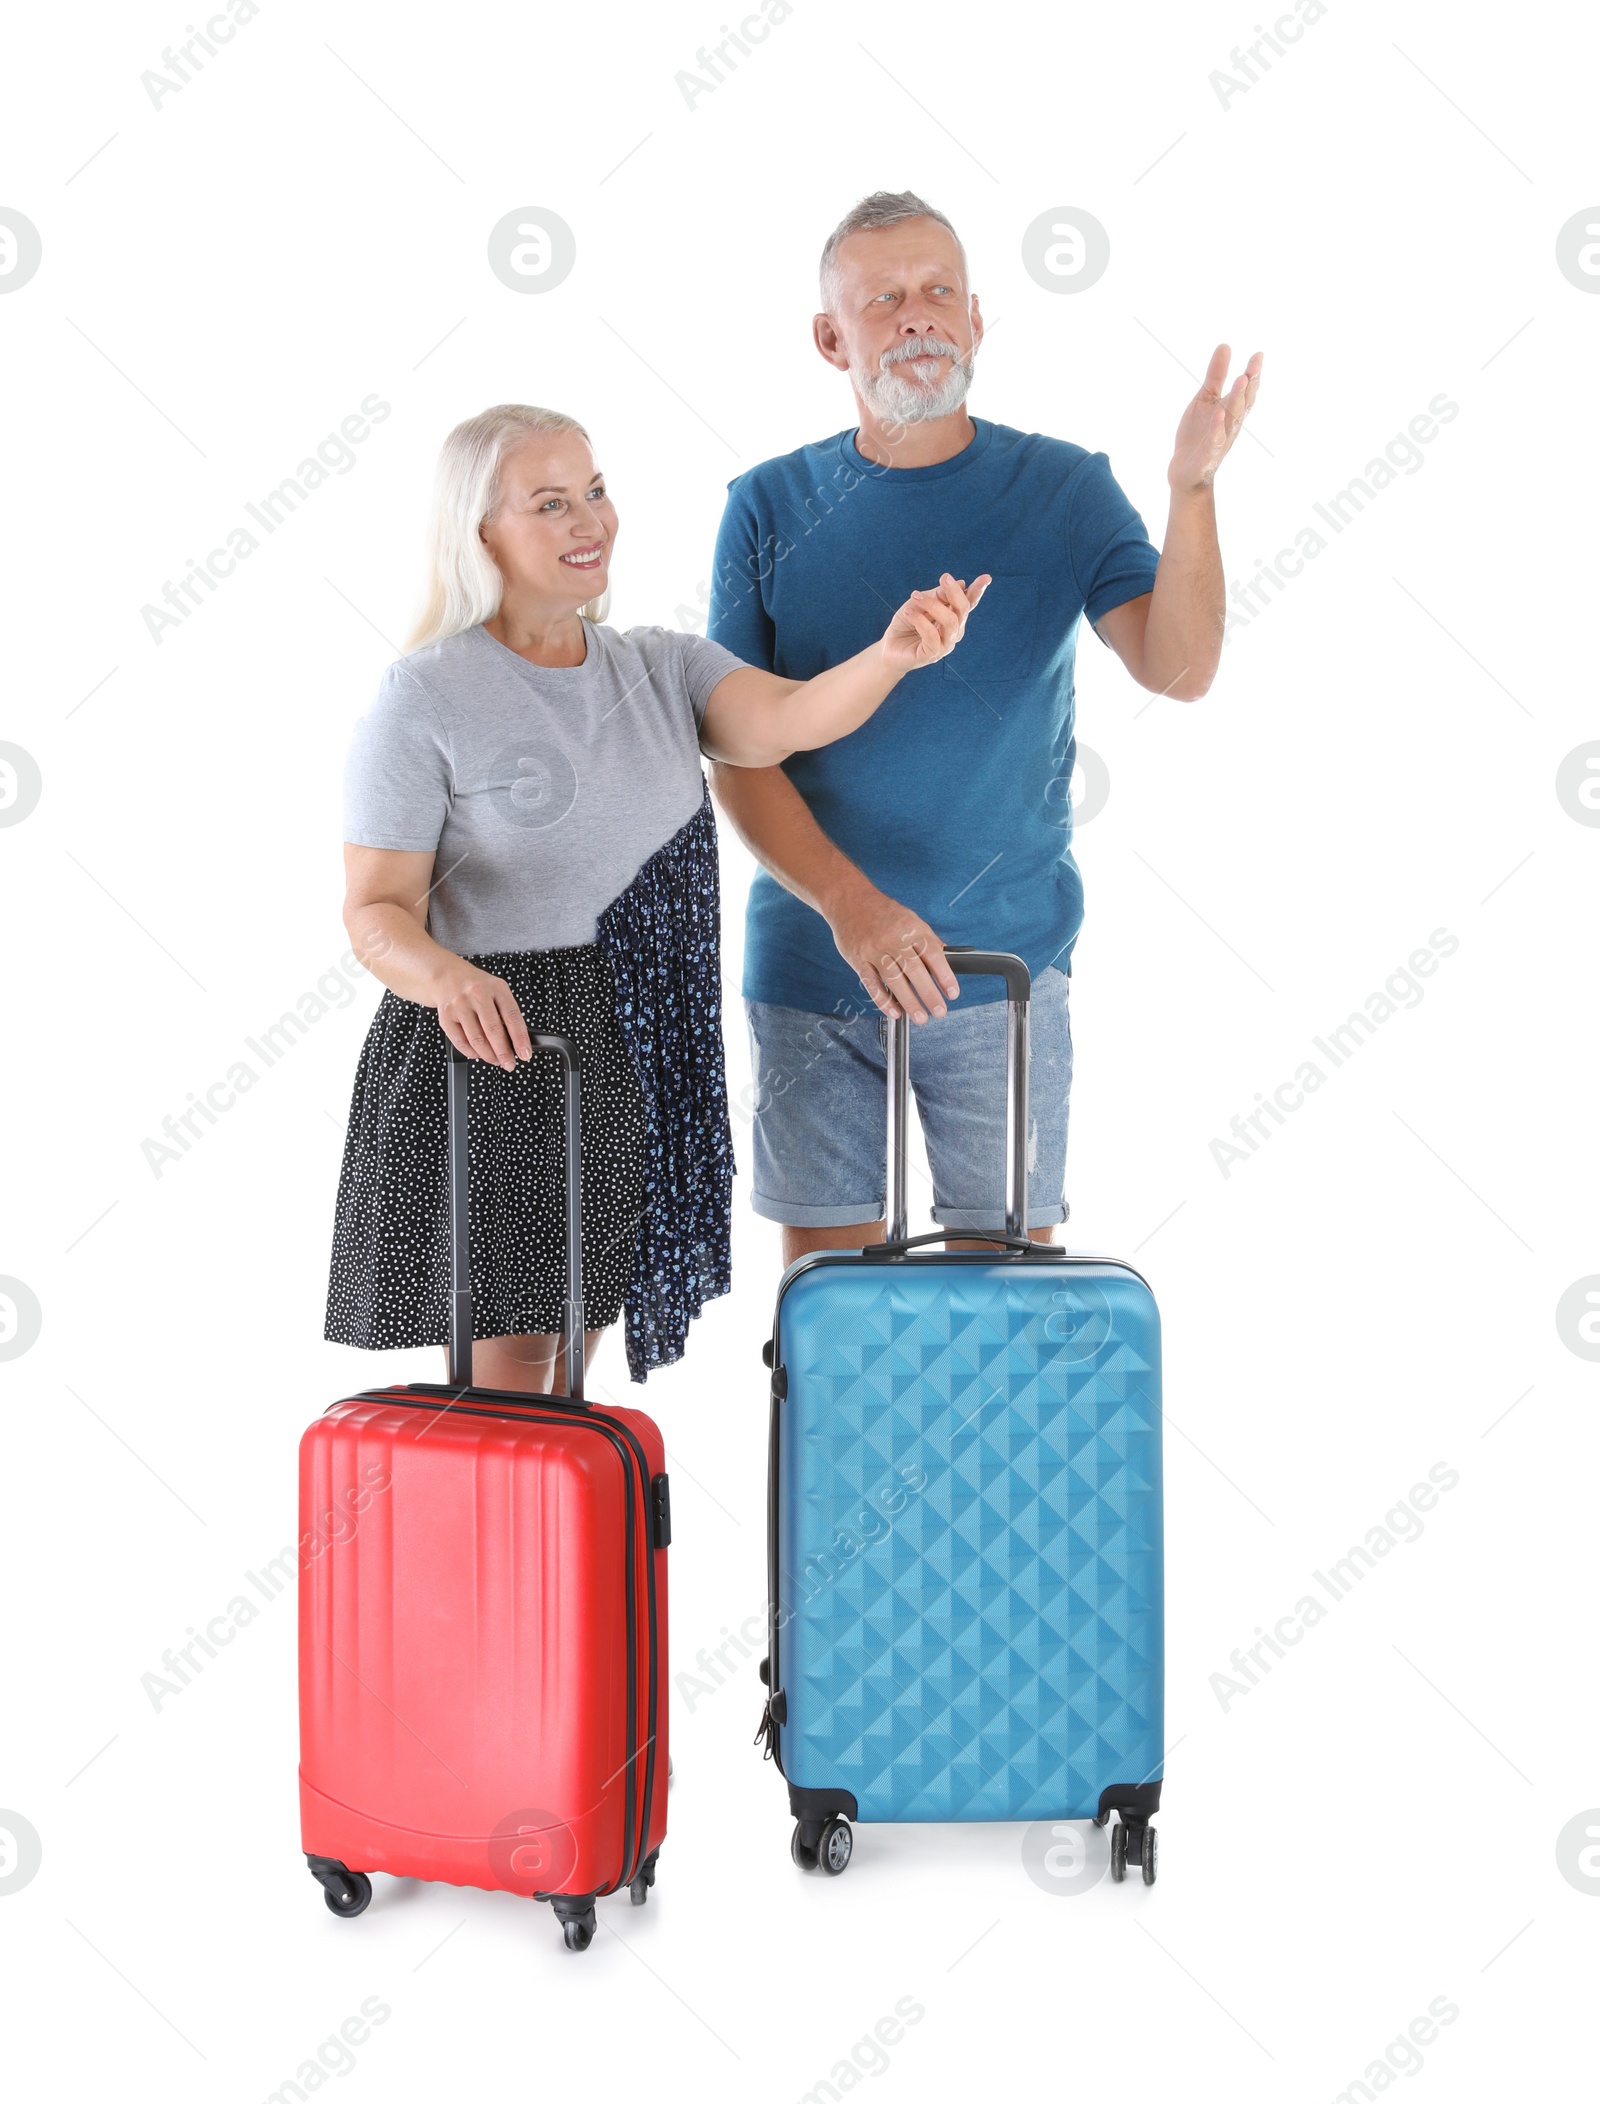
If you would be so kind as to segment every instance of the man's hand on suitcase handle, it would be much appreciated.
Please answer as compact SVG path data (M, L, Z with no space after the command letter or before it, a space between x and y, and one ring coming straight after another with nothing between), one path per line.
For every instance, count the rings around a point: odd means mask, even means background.
M959 996L959 980L946 961L942 941L925 921L856 873L838 903L830 902L828 918L837 949L857 974L865 990L885 1016L909 1015L915 1024L946 1013L946 1002Z
M459 969L446 973L436 1005L441 1027L452 1044L470 1059L491 1060L506 1071L514 1071L517 1060L531 1060L533 1050L527 1024L507 982L460 959L454 960Z

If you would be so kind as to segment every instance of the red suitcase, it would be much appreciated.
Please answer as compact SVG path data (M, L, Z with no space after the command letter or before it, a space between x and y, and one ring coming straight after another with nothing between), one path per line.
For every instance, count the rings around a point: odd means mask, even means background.
M452 1274L450 1381L377 1389L335 1404L306 1431L300 1447L300 1675L302 1847L333 1913L353 1917L369 1904L373 1870L549 1899L571 1949L584 1950L595 1932L595 1897L629 1886L633 1904L645 1902L666 1828L667 1555L671 1513L661 1433L646 1414L583 1402L578 1049L567 1039L536 1034L534 1046L560 1054L565 1074L569 1281L565 1343L570 1400L472 1387L467 1154L468 1062L451 1047L448 1092Z

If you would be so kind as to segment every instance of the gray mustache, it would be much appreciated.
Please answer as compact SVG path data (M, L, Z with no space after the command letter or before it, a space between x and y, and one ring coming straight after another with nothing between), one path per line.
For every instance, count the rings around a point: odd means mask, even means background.
M910 340L892 347L880 356L880 369L887 371L897 364L915 359L933 356L942 356L961 363L964 355L956 344L942 339L927 337Z

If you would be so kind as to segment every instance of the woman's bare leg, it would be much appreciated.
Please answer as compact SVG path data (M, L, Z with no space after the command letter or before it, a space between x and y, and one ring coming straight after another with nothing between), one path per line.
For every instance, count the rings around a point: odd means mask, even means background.
M546 1334L527 1334L473 1341L473 1385L533 1394L566 1394L565 1354L558 1355L559 1338ZM585 1366L591 1366L604 1330L586 1331Z

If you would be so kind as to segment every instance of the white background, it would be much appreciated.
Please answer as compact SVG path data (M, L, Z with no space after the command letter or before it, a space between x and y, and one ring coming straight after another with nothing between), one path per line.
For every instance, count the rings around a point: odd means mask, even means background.
M1558 764L1600 734L1591 639L1594 344L1600 305L1555 267L1557 229L1593 202L1594 32L1560 15L1339 3L1225 109L1209 79L1256 20L1247 3L1059 11L805 0L692 109L674 79L726 17L714 6L392 8L273 0L159 110L141 83L188 17L141 1L17 19L0 198L41 230L43 267L0 306L6 372L7 739L38 762L43 798L0 842L7 900L7 1193L0 1270L38 1296L39 1341L2 1367L7 1702L0 1801L42 1835L39 1875L1 1899L7 2047L19 2094L268 2098L373 1994L392 2010L335 2084L398 2098L632 2087L676 2096L802 2098L906 1995L926 2012L861 2085L956 2099L1020 2081L1116 2096L1335 2097L1440 1995L1459 2009L1409 2078L1452 2098L1571 2090L1594 1980L1600 1905L1560 1875L1557 1833L1599 1800L1592 1626L1597 1367L1557 1335L1557 1300L1600 1267L1593 1210L1594 829L1557 800ZM1228 649L1206 701L1150 705L1091 637L1081 647L1080 732L1110 769L1110 803L1079 835L1089 914L1077 955L1070 1241L1136 1257L1165 1311L1168 1403L1168 1759L1161 1882L1053 1897L1025 1875L1020 1828L865 1829L842 1882L794 1871L783 1786L750 1746L761 1694L753 1672L675 1709L671 1829L650 1907L605 1904L594 1950L569 1958L545 1910L507 1896L387 1881L359 1923L331 1918L298 1853L293 1613L287 1592L157 1713L140 1680L292 1538L296 1437L326 1402L380 1375L437 1374L432 1353L373 1360L320 1342L332 1199L369 981L158 1178L141 1146L340 958L339 773L344 744L413 613L432 458L453 421L502 399L557 404L590 422L622 516L614 620L688 622L730 475L851 420L846 388L809 347L816 250L863 191L910 184L956 219L991 326L972 401L977 412L1102 449L1159 538L1171 431L1213 343L1268 353L1258 410L1218 485L1228 575L1244 580L1441 392L1460 414ZM748 1214L748 1123L740 1119L734 1289L645 1393L673 1457L675 1666L762 1606L765 1377L777 1233ZM159 645L140 613L374 391L392 410L336 476ZM1210 1147L1437 928L1460 943L1424 990L1229 1176ZM1460 1483L1268 1677L1223 1709L1210 1678L1440 1462ZM488 228L527 204L559 212L578 242L566 283L520 297L486 267ZM1023 228L1071 204L1109 229L1110 270L1076 297L1042 290L1021 267ZM745 857L724 841L730 1083L749 1078L737 1000ZM614 1339L596 1386L626 1392Z

